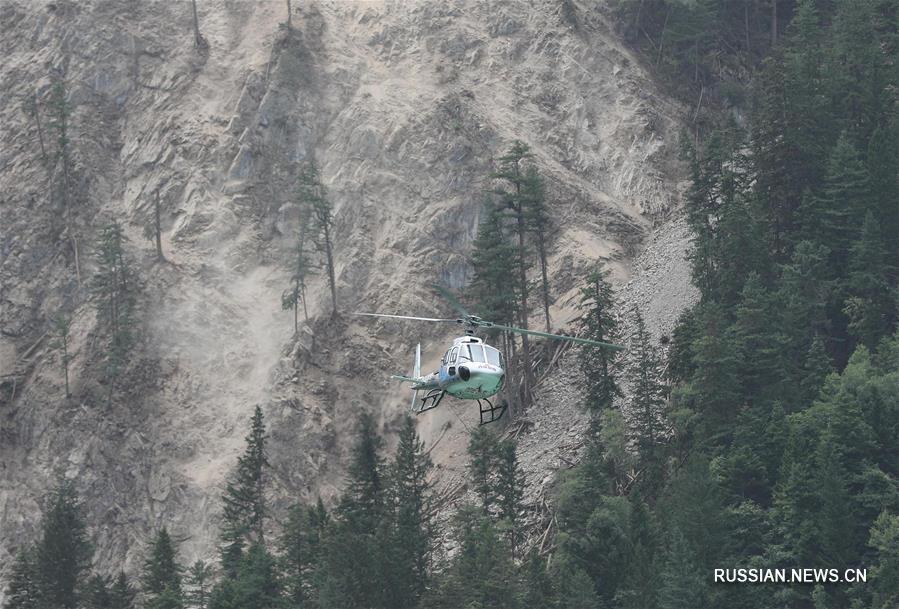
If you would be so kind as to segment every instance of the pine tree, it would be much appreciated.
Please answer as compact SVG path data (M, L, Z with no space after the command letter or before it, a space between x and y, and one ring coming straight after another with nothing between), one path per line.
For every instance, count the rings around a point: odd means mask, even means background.
M635 305L632 312L634 325L629 339L629 352L630 356L627 366L625 376L631 391L629 405L633 440L640 456L640 465L646 472L646 476L655 481L660 473L661 461L660 447L664 440L666 429L664 409L666 388L661 381L662 371L658 350L652 343L639 308Z
M579 330L582 337L600 342L615 342L618 338L618 323L614 313L614 295L611 287L607 281L608 272L599 267L586 277L586 285L581 289ZM612 407L614 399L621 395L614 373L614 369L617 352L611 349L583 347L579 354L579 365L585 381L587 408L595 422L600 412Z
M64 374L65 390L65 396L68 400L71 396L69 382L69 364L73 359L69 351L71 319L61 312L54 317L52 330L54 339L51 346L60 352L60 358Z
M3 609L40 609L40 596L39 575L37 568L36 552L34 548L25 548L18 552L10 570Z
M899 164L899 146L897 146L895 134L897 130L879 126L872 134L868 144L866 164L871 180L871 193L877 220L888 256L888 260L896 260L899 255L899 239L894 237L899 234L899 172L896 168ZM898 126L899 121L894 121Z
M873 212L869 211L865 218L860 237L852 247L849 265L848 288L850 295L846 300L844 311L849 319L848 327L851 334L862 344L873 350L883 337L889 334L894 324L897 302L888 280L887 253L883 245L878 224Z
M548 242L552 228L551 217L546 204L546 196L544 182L536 167L530 166L525 171L525 180L522 191L524 199L528 231L534 235L537 255L540 264L541 278L540 282L546 332L551 332L551 322L549 310L550 304L550 287L548 269Z
M826 434L819 441L815 456L816 469L814 481L818 500L816 513L809 525L815 532L813 544L814 559L822 563L837 565L852 565L856 557L853 533L856 528L852 515L853 507L850 502L849 487L841 455L832 437Z
M817 334L813 339L803 367L800 388L802 392L802 404L809 404L813 401L820 391L825 378L834 370L830 358L827 353L822 338Z
M141 582L141 589L146 601L145 606L149 609L184 609L184 600L182 588L182 577L183 569L177 560L177 549L166 528L164 526L156 535L149 550L149 554L145 560Z
M134 609L134 600L136 593L124 572L120 572L112 584L110 591L110 605L109 609Z
M281 561L285 601L289 607L298 608L315 607L317 600L317 579L319 567L323 559L325 531L329 521L329 517L320 498L317 505L310 507L295 505L290 509L279 544L281 551Z
M209 600L209 609L275 608L281 606L281 588L277 571L277 561L261 543L253 543L242 556L234 576L221 582L212 590Z
M517 322L519 302L518 285L514 278L516 269L516 248L509 242L503 222L503 214L501 209L486 202L483 208L477 236L472 245L472 251L470 262L473 269L473 276L470 286L472 297L478 304L478 312L482 317L507 325L513 325Z
M498 517L508 529L508 536L513 558L515 558L518 547L519 537L520 517L523 510L524 488L525 483L524 476L519 467L517 456L517 445L513 440L507 439L499 443L496 448L496 486Z
M517 248L517 276L519 301L518 316L520 327L528 330L528 302L529 288L527 273L529 250L526 243L528 212L528 180L520 164L531 156L528 146L517 139L499 160L499 169L490 176L494 179L506 182L507 190L501 187L495 192L500 196L503 207L513 219L518 241ZM533 378L528 336L522 334L522 402L525 406L530 403Z
M692 378L691 389L696 394L697 408L702 414L700 438L710 447L720 446L727 443L731 430L732 414L742 406L741 379L740 373L743 368L743 359L739 344L721 308L716 306L708 306L703 308L699 324L703 335L692 346L694 356L693 361L696 371Z
M380 454L383 442L376 432L374 418L368 413L363 413L360 417L360 422L357 442L354 446L348 470L348 483L338 512L359 531L374 531L383 514L384 500L383 459Z
M301 301L304 311L304 319L308 324L308 311L306 297L307 278L314 273L315 269L312 259L308 250L309 244L307 238L309 216L303 211L300 217L300 223L294 261L293 270L291 277L291 287L282 294L282 310L293 310L294 316L294 333L298 333L298 311Z
M629 529L629 553L626 570L623 580L615 595L615 603L623 609L639 609L652 606L655 601L658 581L655 565L655 557L658 544L656 526L651 513L638 489L628 497L631 507Z
M223 570L232 576L236 571L243 553L243 548L249 543L264 543L264 521L266 517L265 489L266 479L265 471L269 464L266 451L266 441L267 437L261 408L257 405L252 418L250 434L246 438L246 448L244 454L238 458L238 464L229 481L222 499L224 505L221 554Z
M310 237L315 246L325 258L325 264L331 296L332 315L337 316L337 300L335 268L333 254L333 214L332 205L327 196L326 190L321 180L318 170L312 161L301 168L298 178L297 194L301 204L307 206L311 215Z
M806 236L826 246L831 250L831 260L836 276L840 276L845 272L851 246L858 239L863 219L872 199L870 177L858 152L847 133L843 131L831 152L821 195L816 199L814 209L806 211Z
M479 427L470 434L468 449L469 460L468 467L468 473L473 485L473 489L480 499L481 506L485 514L490 514L498 501L498 497L494 477L496 471L497 455L497 446L494 436L484 427Z
M99 320L107 335L106 372L110 398L112 396L117 378L127 362L127 358L135 340L134 327L136 323L135 317L137 280L125 250L127 239L121 226L114 221L102 228L97 244L96 260L98 268L93 279L93 290L97 303Z
M808 112L808 108L796 109L789 102L788 82L784 57L779 53L775 53L765 61L758 75L754 99L752 153L754 174L757 178L754 188L757 216L763 219L767 246L775 263L782 263L788 259L800 222L799 205L804 191L812 186L804 176L804 168L798 162L803 158L792 136L797 111Z
M51 493L47 509L43 517L41 538L37 545L36 568L42 606L61 609L75 609L80 603L79 589L83 583L83 577L89 568L94 551L88 540L81 505L70 482L60 482Z
M540 556L538 548L533 548L523 560L524 582L524 589L523 606L527 608L541 608L556 607L556 590L552 578L548 572L545 558Z
M483 514L478 508L462 508L456 515L455 529L460 548L442 578L441 586L429 604L439 609L457 609L461 607L476 609L520 609L523 592L508 545L499 533L492 520Z
M197 560L190 568L187 572L186 586L187 586L184 596L185 600L185 606L191 609L206 609L209 603L211 582L213 574L211 566L201 560Z
M510 241L505 227L502 209L488 202L484 204L476 238L472 245L470 263L473 270L473 276L468 289L473 300L478 303L477 315L504 325L516 325L518 321L519 296L516 275L516 248ZM503 332L499 336L506 366L507 378L519 378L515 353L515 339L509 332Z
M384 607L386 592L384 585L387 567L381 559L381 550L386 540L386 528L384 468L381 454L382 440L376 433L374 420L370 413L362 413L357 441L353 447L347 472L348 481L338 506L333 524L328 530L326 546L318 579L322 609L336 609L347 606Z
M679 530L674 530L671 535L671 541L661 574L661 584L659 592L658 605L659 609L703 609L711 607L708 597L707 580L701 575L702 571L697 563L684 535Z
M398 609L412 609L417 606L426 589L428 579L433 537L429 492L431 485L428 479L432 464L416 431L414 418L407 416L399 435L395 458L390 470L391 494L393 518L391 537L389 545L391 555L389 559L393 582L389 585L390 605Z
M831 326L828 320L827 306L832 297L832 291L829 280L831 271L828 263L829 251L826 247L807 241L801 241L796 245L790 263L781 268L779 285L775 299L779 306L782 325L788 341L787 359L794 362L802 359L808 351L815 335L830 337Z
M733 338L740 351L739 358L740 364L737 368L742 379L743 395L751 400L766 401L784 397L787 392L786 381L790 378L788 362L783 356L785 349L786 339L779 330L778 315L775 300L765 287L760 276L753 272L748 277L741 293L740 302L736 310Z
M871 609L889 609L896 606L899 601L899 579L895 578L895 573L899 572L899 516L884 511L879 516L872 527L870 533L869 546L875 550L877 561L871 569L871 584L873 588Z
M109 609L112 601L106 578L96 574L88 580L84 596L84 604L87 609Z
M553 571L556 579L555 586L559 591L556 607L560 609L591 609L603 606L597 596L592 579L584 570L575 564L567 563L563 560L555 565Z

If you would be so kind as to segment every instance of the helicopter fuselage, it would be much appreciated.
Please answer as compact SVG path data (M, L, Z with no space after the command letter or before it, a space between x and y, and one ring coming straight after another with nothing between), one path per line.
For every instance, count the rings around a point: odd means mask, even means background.
M416 390L439 389L456 398L477 400L489 398L499 392L503 385L505 373L500 352L477 337L466 336L455 339L452 347L446 351L437 372L417 378L412 388Z

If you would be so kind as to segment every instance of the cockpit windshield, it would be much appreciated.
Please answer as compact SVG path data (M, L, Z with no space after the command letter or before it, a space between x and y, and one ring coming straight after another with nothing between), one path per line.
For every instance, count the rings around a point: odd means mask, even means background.
M460 360L465 360L482 363L485 361L482 347L479 345L463 345L460 350Z
M495 366L502 367L500 353L497 349L489 346L483 346L486 353L487 363Z

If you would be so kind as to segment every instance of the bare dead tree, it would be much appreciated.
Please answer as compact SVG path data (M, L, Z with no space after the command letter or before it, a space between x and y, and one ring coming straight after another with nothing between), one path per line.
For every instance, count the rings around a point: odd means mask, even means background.
M199 49L205 47L205 42L200 32L197 8L197 4L196 0L191 0L192 6L193 21L195 38L195 47Z

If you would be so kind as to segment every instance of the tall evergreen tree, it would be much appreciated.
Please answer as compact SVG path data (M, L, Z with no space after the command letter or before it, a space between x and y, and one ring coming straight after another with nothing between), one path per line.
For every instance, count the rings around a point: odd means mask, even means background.
M392 529L389 547L389 557L391 576L389 595L390 605L398 609L414 609L426 591L434 533L432 529L429 491L432 486L428 479L432 464L416 431L414 418L407 416L399 435L395 458L390 469L390 498L392 502Z
M53 609L76 609L81 601L79 591L93 555L93 549L88 539L81 504L71 483L61 481L52 492L42 522L42 531L36 554L36 570L42 607Z
M877 519L871 529L869 544L875 551L877 561L871 569L871 574L873 591L871 609L889 609L899 603L899 580L893 575L899 571L899 516L884 511Z
M87 609L110 609L112 600L109 589L107 579L100 575L94 574L88 581L85 587L84 598L84 604Z
M20 549L15 558L8 576L9 580L6 590L3 609L40 609L40 591L37 568L36 552L34 548Z
M103 227L97 242L96 255L97 270L93 279L93 291L97 301L98 317L108 340L106 354L106 374L111 398L117 378L124 367L135 339L137 278L125 249L128 241L120 224L113 222Z
M177 548L164 526L156 535L150 547L148 556L145 560L141 580L141 588L147 609L184 609L184 599L182 585L183 567L177 562Z
M556 590L552 579L547 569L546 560L539 553L539 548L533 548L524 559L523 564L524 593L523 606L529 608L556 607ZM592 582L590 582L591 587L592 591Z
M722 309L714 305L710 305L702 309L700 324L702 333L692 346L693 354L693 364L696 369L690 388L696 394L698 410L704 414L702 424L705 429L701 435L704 441L712 447L725 443L730 435L734 415L741 405L742 397L740 391L740 372L742 368L741 351Z
M498 499L496 486L494 480L497 458L497 448L495 438L486 427L479 427L470 434L468 449L469 460L468 467L468 473L485 514L489 514L494 508Z
M899 255L899 240L894 237L899 234L899 170L896 169L899 164L899 146L896 135L897 128L889 125L876 128L868 143L866 164L871 180L871 193L877 220L889 260L896 260ZM894 119L894 124L899 126L899 119Z
M639 308L635 305L632 312L633 324L629 342L630 359L627 365L625 376L631 391L629 407L632 422L631 433L640 458L640 465L648 479L657 483L661 474L659 470L662 459L660 451L667 429L664 410L666 388L662 382L662 370L660 356L646 328L644 320Z
M110 588L110 605L109 609L134 609L134 601L136 592L128 581L128 578L124 572L119 572L112 584Z
M223 580L212 590L209 600L209 609L275 608L281 604L281 589L277 571L277 561L261 543L254 542L242 556L233 577Z
M585 286L581 288L579 329L583 338L603 342L615 342L618 338L618 323L614 313L614 294L607 280L608 272L599 267L587 276ZM602 411L612 407L614 399L621 395L614 373L617 352L612 350L584 347L579 354L579 362L586 390L587 409L595 422Z
M522 192L524 198L528 231L533 234L535 241L535 246L541 272L541 278L540 282L546 332L551 332L551 320L549 311L550 303L550 286L548 268L548 251L550 234L552 230L551 216L546 203L546 194L544 182L536 167L530 166L525 171L525 180Z
M221 555L224 572L234 575L239 565L243 550L248 543L264 543L264 521L266 517L265 487L266 481L265 469L269 466L266 449L267 436L261 407L256 406L252 419L250 432L246 439L246 449L240 458L223 495L223 518Z
M373 417L368 413L363 413L360 418L359 432L351 453L347 474L348 478L346 488L338 506L333 523L328 530L319 579L319 589L322 609L335 609L348 606L371 607L384 607L386 591L384 586L386 566L381 559L381 550L386 539L384 464L381 455L382 440L377 434Z
M496 460L497 468L496 483L498 516L508 528L508 535L513 558L516 556L520 535L520 523L523 505L525 480L517 459L517 445L513 440L507 439L499 443L496 452Z
M553 567L556 582L555 587L559 590L558 597L555 607L559 609L583 609L601 607L602 603L597 596L592 578L578 565L567 561L563 559Z
M309 236L316 247L325 258L325 265L331 297L332 315L337 315L337 303L336 276L333 249L333 233L334 229L332 204L327 197L327 193L317 168L312 161L301 168L298 178L298 197L302 204L307 206L311 215L310 232Z
M895 323L897 301L889 283L889 275L887 263L887 252L883 245L878 223L873 212L869 211L866 215L859 239L853 244L850 257L847 287L850 294L845 303L844 311L849 319L848 325L850 334L870 349L874 349L881 339L890 333Z
M191 609L207 609L210 597L210 590L212 583L213 572L211 566L201 560L197 560L188 570L186 575L185 606Z
M761 401L770 401L778 398L783 399L787 393L786 381L790 378L788 361L784 356L786 340L779 328L778 313L775 300L765 287L761 277L753 272L748 278L740 296L740 303L736 309L736 322L733 328L733 340L739 351L739 365L734 368L739 371L743 386L743 395L750 400Z
M294 333L298 333L298 311L301 301L304 311L304 318L308 323L308 309L306 299L307 278L315 272L315 266L308 250L310 242L307 238L309 218L308 210L301 208L300 223L294 256L293 271L290 278L291 287L282 294L282 309L287 310L292 310L294 315Z
M318 606L317 581L319 567L323 559L325 531L329 521L329 516L320 498L316 506L308 507L297 504L291 508L280 540L282 579L286 605L298 609Z
M658 600L658 608L663 609L683 609L689 607L693 609L701 609L710 608L707 580L701 574L701 570L683 534L676 529L672 534L669 548L661 574L661 583Z
M456 515L456 535L461 546L444 575L440 587L428 604L440 609L456 609L460 607L476 609L518 609L522 607L521 602L523 591L507 542L502 538L492 520L486 516L477 508L463 508Z
M500 196L503 208L507 211L513 220L518 241L517 255L518 293L520 301L518 309L519 323L522 328L528 329L528 305L529 285L527 277L529 250L527 243L528 204L530 200L528 193L528 180L522 166L522 162L531 156L528 146L517 139L499 160L499 169L490 176L503 183L507 188L499 187L496 192ZM523 381L521 400L526 405L530 403L533 375L528 335L522 334L522 366L521 377Z
M859 237L864 216L872 201L870 177L858 151L847 133L843 131L831 152L821 195L815 200L813 209L805 211L806 227L806 236L828 247L831 251L831 263L836 276L841 276L846 270L851 246Z
M483 318L493 320L504 325L516 325L518 321L518 308L520 303L516 275L516 248L509 239L504 223L504 218L502 209L488 202L484 204L476 238L472 245L470 261L473 271L473 276L468 289L473 300L478 303L477 312ZM515 339L510 333L504 332L498 336L504 356L508 378L519 378L515 353Z

